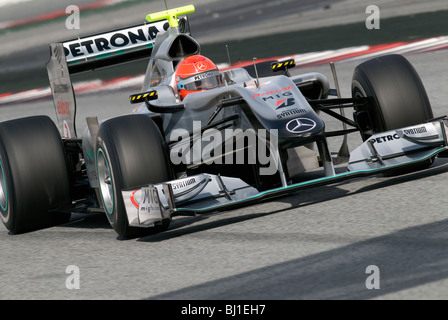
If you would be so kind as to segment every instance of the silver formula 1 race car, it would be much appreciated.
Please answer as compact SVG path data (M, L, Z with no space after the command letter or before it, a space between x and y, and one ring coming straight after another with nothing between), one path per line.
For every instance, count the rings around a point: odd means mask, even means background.
M295 66L294 60L260 62L243 68L233 68L214 72L218 85L191 93L180 100L177 89L175 73L178 65L189 57L200 54L200 46L191 36L186 14L195 11L191 5L146 16L150 23L50 45L51 55L47 68L57 116L58 126L48 116L34 116L0 123L0 201L1 219L10 233L21 233L68 221L72 212L104 212L111 225L121 238L139 237L154 231L166 230L174 216L203 214L245 206L315 186L330 184L351 178L382 173L396 174L425 168L431 165L435 157L447 156L447 117L434 118L427 95L419 77L409 62L402 55L388 55L363 62L355 68L352 81L352 97L342 98L335 78L335 89L330 88L329 81L323 74L313 72L291 77L289 69ZM87 118L87 131L78 136L75 126L76 102L70 78L71 74L148 57L149 62L141 92L130 95L130 102L138 105L132 114L107 119ZM343 122L342 130L328 131L321 117L322 112ZM346 148L345 137L353 133L361 135L363 143L350 154ZM326 138L344 136L343 144L338 153L331 153ZM200 73L188 84L205 85L205 75ZM353 117L345 117L346 108L353 109ZM308 171L317 173L309 179Z

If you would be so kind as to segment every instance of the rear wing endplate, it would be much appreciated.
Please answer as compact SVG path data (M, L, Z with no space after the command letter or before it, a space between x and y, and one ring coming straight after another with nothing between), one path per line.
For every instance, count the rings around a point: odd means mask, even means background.
M77 138L75 123L76 109L76 99L70 75L86 71L91 71L96 69L150 57L158 33L167 31L170 25L167 20L144 24L99 34L92 35L63 42L50 44L50 58L46 65L52 95L61 135L65 138ZM179 28L183 33L190 33L187 17L178 18Z

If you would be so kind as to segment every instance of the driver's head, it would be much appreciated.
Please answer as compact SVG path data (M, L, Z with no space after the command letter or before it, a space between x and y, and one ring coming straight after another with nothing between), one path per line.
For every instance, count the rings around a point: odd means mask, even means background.
M181 61L177 66L175 74L175 85L179 95L182 100L190 93L217 88L221 83L219 71L215 64L209 59L201 55L192 55Z

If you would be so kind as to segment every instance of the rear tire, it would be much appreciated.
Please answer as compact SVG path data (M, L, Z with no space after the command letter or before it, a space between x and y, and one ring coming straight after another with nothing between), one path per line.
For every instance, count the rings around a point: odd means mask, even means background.
M352 84L352 97L372 97L376 105L374 108L368 111L368 117L371 121L366 121L359 123L363 140L367 140L372 134L427 122L429 119L433 118L433 112L425 89L419 76L414 68L407 59L400 55L396 54L392 54L372 59L361 64L356 67L353 75Z
M152 119L145 115L134 114L113 118L103 123L99 129L96 149L98 174L100 185L100 191L106 215L111 225L120 237L125 239L144 236L155 231L161 231L168 228L170 221L164 221L163 225L153 228L130 227L121 193L121 190L170 180L171 176L169 166L166 144L160 131Z
M27 232L67 222L71 215L67 213L60 213L48 212L52 209L71 204L70 184L64 148L59 131L51 119L46 116L35 116L26 118L7 121L0 124L0 206L1 220L9 231L14 234Z

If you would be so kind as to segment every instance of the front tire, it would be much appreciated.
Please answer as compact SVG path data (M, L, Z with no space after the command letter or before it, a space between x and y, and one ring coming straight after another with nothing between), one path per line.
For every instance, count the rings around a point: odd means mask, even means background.
M120 237L125 239L143 236L155 230L150 228L130 227L121 193L123 189L135 187L167 181L171 179L166 144L160 131L152 119L148 116L135 114L110 119L102 124L98 133L96 152L97 166L101 196L106 215L111 225ZM168 228L170 221L165 221L159 229L164 229Z
M352 80L352 97L372 97L375 105L363 115L358 117L365 120L359 123L363 140L375 133L401 128L426 122L433 117L432 109L425 89L419 76L414 68L407 59L400 55L396 54L392 54L369 60L359 65L355 68ZM358 110L355 110L355 115Z
M406 58L397 54L391 54L366 61L355 68L352 81L352 97L371 97L374 103L367 112L363 111L355 110L355 118L361 119L358 123L364 141L368 139L372 134L424 123L433 118L433 112L424 86L419 76L414 68ZM433 163L434 157L422 163L408 168L389 171L387 175L391 176L427 168Z
M12 120L0 123L0 207L1 219L5 226L11 233L16 234L32 231L57 224L68 222L71 215L67 213L59 213L49 212L53 209L71 204L70 184L64 148L59 132L51 119L46 116L35 116L26 118Z

